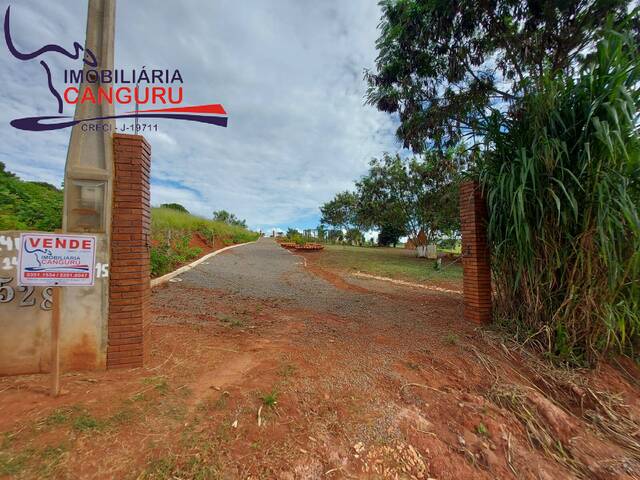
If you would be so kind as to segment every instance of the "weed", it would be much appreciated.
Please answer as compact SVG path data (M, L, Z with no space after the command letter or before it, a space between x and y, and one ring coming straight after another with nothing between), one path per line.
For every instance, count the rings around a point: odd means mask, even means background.
M16 475L20 473L25 468L26 464L30 457L30 454L26 452L22 452L16 455L13 455L7 452L0 452L0 477Z
M120 425L132 422L135 417L135 412L128 408L123 408L111 416L108 421L109 424Z
M223 391L219 398L218 398L214 404L214 408L219 409L224 409L226 407L229 396L230 395L228 391Z
M4 450L8 449L11 445L12 444L14 435L13 435L9 432L4 432L3 434L2 441L0 444L0 450Z
M75 414L76 414L82 409L78 406L72 406L68 407L59 408L55 410L42 420L38 422L38 426L44 425L45 426L58 426L63 425L69 422Z
M186 407L183 405L170 405L165 411L165 416L174 420L181 421L185 419L187 411Z
M141 478L158 479L162 479L171 478L174 470L176 466L175 458L171 457L167 457L163 458L157 459L151 461Z
M103 428L104 424L88 413L84 412L79 415L73 420L73 428L77 431L82 432L86 432L90 431L99 430Z
M406 363L407 367L413 370L419 370L420 368L421 367L417 364L409 361L407 362Z
M447 334L443 337L443 339L444 343L448 345L457 345L459 340L459 337L455 334L451 332Z
M212 480L220 477L220 472L216 465L212 465L207 462L211 461L208 455L206 456L195 456L189 459L185 465L176 472L175 478L188 478L194 480Z
M244 325L244 321L238 318L223 314L218 314L218 319L223 323L228 325L232 327L240 327Z
M293 375L297 370L297 366L293 364L286 363L286 364L281 365L278 371L279 375L286 379L287 378Z
M264 405L270 407L274 408L276 404L277 405L278 392L276 390L272 390L272 392L268 394L262 395L261 399Z
M155 390L164 395L169 391L169 385L165 376L153 376L151 377L147 377L142 379L143 384L152 386Z
M57 446L47 446L39 453L41 464L39 468L40 477L50 477L54 475L67 451L67 447L64 445L59 445Z
M488 436L488 432L489 433L487 428L481 421L476 427L476 433L479 435L484 436Z
M145 402L149 399L147 395L143 392L140 392L135 394L125 401L125 403Z

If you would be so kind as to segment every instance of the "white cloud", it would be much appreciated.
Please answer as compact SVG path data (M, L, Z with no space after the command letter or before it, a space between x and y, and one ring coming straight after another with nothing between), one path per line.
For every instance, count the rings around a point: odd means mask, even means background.
M296 0L267 2L256 0L242 2L204 1L160 2L147 0L117 4L116 61L117 68L179 68L184 80L185 104L223 103L229 115L228 129L172 120L159 122L159 132L146 135L152 146L152 197L155 203L177 201L196 213L208 216L215 209L231 210L254 227L289 226L310 227L318 223L318 206L336 192L352 186L355 179L365 171L370 157L398 148L393 135L396 126L389 116L362 104L365 87L362 70L373 67L380 9L370 0L302 2ZM21 62L13 58L5 48L0 58L0 81L4 90L0 102L0 159L24 178L61 183L70 130L40 133L20 132L7 125L12 118L54 113L56 105L46 87L46 77L37 61ZM78 10L78 1L11 1L14 38L19 47L29 51L50 42L70 47L74 41L84 41L86 3ZM52 55L47 58L54 72L73 66ZM0 1L4 13L8 1Z

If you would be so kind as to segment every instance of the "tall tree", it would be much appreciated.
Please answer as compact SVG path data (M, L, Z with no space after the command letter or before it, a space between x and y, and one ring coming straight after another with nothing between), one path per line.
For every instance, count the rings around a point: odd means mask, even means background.
M482 137L482 125L491 108L507 109L511 102L536 84L546 70L573 72L581 57L588 53L606 23L634 22L634 29L638 31L638 19L626 14L633 0L499 0L487 1L465 0L382 0L381 34L377 42L378 54L375 71L366 74L369 87L368 101L382 111L399 114L400 122L397 134L405 146L419 153L430 145L438 147L455 145L469 136L473 145Z
M322 214L321 223L346 231L357 227L358 221L357 209L358 205L358 199L355 193L347 191L338 193L331 201L324 203L320 208Z
M360 215L365 217L372 223L381 227L388 222L397 227L399 221L403 222L402 226L412 239L417 240L420 232L424 232L427 243L431 243L441 234L448 233L459 228L458 201L457 188L459 177L459 153L450 149L445 155L433 150L420 157L404 159L397 155L385 154L383 158L372 160L369 172L357 184L361 208Z
M405 226L400 226L396 224L383 224L380 228L378 236L378 246L388 246L392 245L396 247L401 237L405 235L406 231Z

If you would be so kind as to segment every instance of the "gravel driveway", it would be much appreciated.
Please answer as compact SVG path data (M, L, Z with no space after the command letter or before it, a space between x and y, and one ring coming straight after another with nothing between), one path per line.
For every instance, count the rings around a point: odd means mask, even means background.
M354 284L354 290L339 289L328 281L313 274L305 268L305 258L282 248L271 238L261 238L257 242L226 251L180 276L185 287L201 287L224 291L248 297L283 301L289 308L303 308L345 316L368 317L374 314L381 315L392 315L397 318L399 305L387 302L374 292L358 291ZM412 302L407 307L410 311L416 303Z

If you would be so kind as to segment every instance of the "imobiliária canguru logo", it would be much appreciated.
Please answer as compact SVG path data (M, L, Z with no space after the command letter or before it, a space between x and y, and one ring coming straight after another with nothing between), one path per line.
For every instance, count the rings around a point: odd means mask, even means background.
M222 104L211 104L191 106L182 106L183 94L183 80L179 69L116 69L110 70L100 69L100 63L94 52L74 41L72 52L56 44L48 44L32 52L20 52L14 44L10 25L11 6L8 6L4 17L4 35L6 44L11 55L21 61L33 61L47 53L55 53L77 61L84 51L82 62L88 69L64 70L63 77L65 88L61 93L54 85L54 77L47 63L42 58L39 62L44 71L47 86L57 105L57 113L62 114L64 103L75 106L79 103L89 103L98 104L104 102L115 105L140 107L145 106L142 110L131 111L120 115L80 119L62 115L27 117L12 120L9 124L18 129L32 131L46 131L71 127L79 123L113 119L140 118L168 119L198 122L227 127L227 114ZM97 92L86 84L92 84L100 82ZM157 108L165 105L172 105L162 108Z

